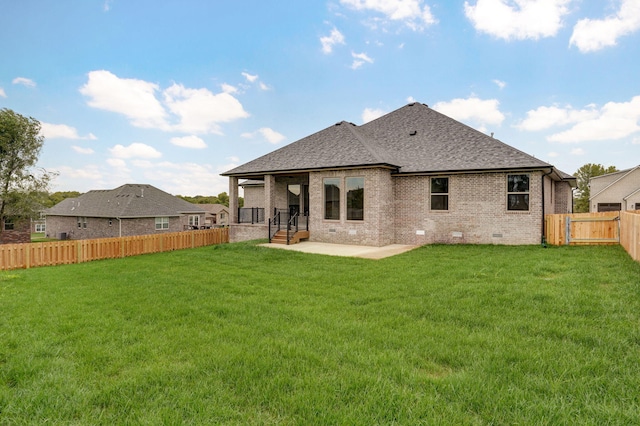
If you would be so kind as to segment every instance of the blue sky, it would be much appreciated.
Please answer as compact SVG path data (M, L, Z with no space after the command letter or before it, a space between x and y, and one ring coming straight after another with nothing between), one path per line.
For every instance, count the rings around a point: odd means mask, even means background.
M640 0L280 0L276 1L114 0L3 1L0 17L0 106L40 120L46 138L38 166L59 173L51 189L60 191L114 188L125 183L148 183L176 195L215 195L228 189L227 180L218 174L344 119L358 125L417 100L572 174L589 161L624 169L640 164Z

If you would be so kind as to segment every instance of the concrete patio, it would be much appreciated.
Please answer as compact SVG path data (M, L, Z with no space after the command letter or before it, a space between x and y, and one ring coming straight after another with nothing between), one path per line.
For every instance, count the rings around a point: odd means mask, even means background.
M303 252L307 253L351 257L356 257L370 259L381 259L406 252L418 247L413 245L406 245L396 244L380 247L336 244L304 241L297 244L288 245L280 244L260 244L265 247Z

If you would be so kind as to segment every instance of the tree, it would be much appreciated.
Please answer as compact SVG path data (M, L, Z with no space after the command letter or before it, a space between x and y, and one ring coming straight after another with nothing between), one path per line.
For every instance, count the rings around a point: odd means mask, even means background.
M575 212L579 213L584 212L589 212L589 203L590 193L589 182L590 178L618 171L615 166L604 167L603 165L599 164L588 163L579 168L575 175L577 179L577 185L578 187L576 195Z
M52 207L65 199L70 198L76 198L83 194L77 191L59 191L47 195L43 204L46 208Z
M44 137L40 135L40 123L36 119L23 116L3 107L0 111L0 219L10 218L14 220L28 219L36 216L41 209L43 200L42 194L46 193L50 180L55 176L41 168L37 173L34 169L41 149L44 142ZM4 227L0 227L1 233Z

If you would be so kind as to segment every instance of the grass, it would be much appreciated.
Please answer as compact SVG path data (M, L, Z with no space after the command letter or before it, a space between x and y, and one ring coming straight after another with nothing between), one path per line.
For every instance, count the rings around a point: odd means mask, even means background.
M640 424L640 267L619 247L578 247L426 246L402 255L377 261L303 254L242 243L75 265L0 273L0 424L363 424L472 424Z
M31 242L41 242L58 241L57 239L53 238L47 238L44 233L31 233Z

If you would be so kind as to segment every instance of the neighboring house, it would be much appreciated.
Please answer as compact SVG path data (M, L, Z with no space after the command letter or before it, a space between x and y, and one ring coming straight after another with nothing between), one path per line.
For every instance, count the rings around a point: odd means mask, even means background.
M198 204L197 206L201 208L205 211L205 226L209 228L216 227L223 227L228 226L229 220L229 211L228 207L222 204Z
M44 212L40 212L38 219L31 219L31 233L45 233L46 229L46 221Z
M304 217L308 224L310 241L381 246L392 244L463 243L509 244L537 244L543 239L545 213L572 213L572 187L576 186L575 178L556 169L551 165L452 119L420 103L412 103L361 126L343 121L222 174L230 178L230 241L267 238L269 221L279 211ZM240 180L249 179L251 192L262 185L262 198L247 193L247 183L243 182L246 208L260 203L266 217L259 223L247 223L237 204Z
M69 198L64 200L46 211L46 234L48 238L73 239L86 239L153 234L159 232L176 232L188 229L199 229L204 226L205 211L200 206L193 204L146 184L126 184L111 190L96 190L90 191L76 198Z
M0 234L0 244L10 244L27 243L31 242L30 220L9 218L10 217L5 217L0 220L0 226L2 227L2 231Z
M590 212L599 212L629 210L640 210L640 165L633 168L625 170L594 177L589 180L590 196Z

